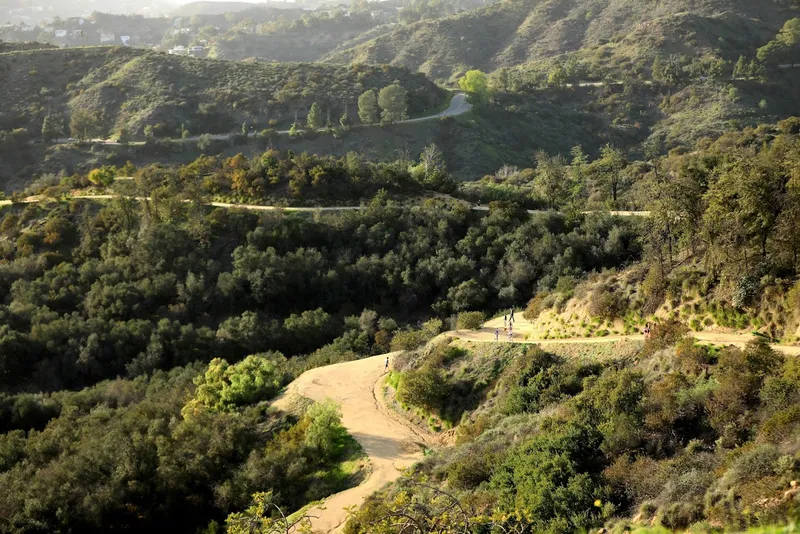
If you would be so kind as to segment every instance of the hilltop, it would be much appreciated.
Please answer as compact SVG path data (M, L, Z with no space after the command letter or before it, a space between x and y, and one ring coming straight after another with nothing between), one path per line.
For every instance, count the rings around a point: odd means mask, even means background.
M303 118L314 101L332 111L332 116L337 120L345 104L355 113L355 104L359 94L368 89L378 89L397 81L408 91L409 113L415 113L441 105L445 93L422 75L398 67L340 66L295 63L273 64L201 60L127 48L101 47L14 52L0 55L0 100L8 104L0 115L0 130L25 127L30 135L39 137L44 117L50 116L67 122L74 111L80 109L95 115L99 123L98 136L111 136L125 130L133 136L142 134L147 126L151 126L155 135L180 135L182 129L200 133L227 132L238 129L243 122L259 129L290 124L296 115Z
M745 50L751 51L769 41L785 21L798 12L789 1L755 3L744 0L727 1L719 0L657 2L634 0L594 0L578 3L566 0L512 0L444 18L400 27L391 33L329 55L325 60L335 63L360 62L400 65L421 71L436 79L450 79L473 67L488 72L529 62L576 52L602 60L607 56L621 55L633 65L637 60L651 60L656 53L672 53L679 50L693 55L717 51L725 58L734 60Z

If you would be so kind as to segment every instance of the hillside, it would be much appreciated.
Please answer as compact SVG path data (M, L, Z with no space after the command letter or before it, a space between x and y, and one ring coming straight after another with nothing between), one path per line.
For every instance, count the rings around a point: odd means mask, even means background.
M444 93L422 75L391 67L340 67L327 65L243 63L188 58L125 48L90 47L73 49L25 51L0 55L0 99L7 104L0 116L0 131L26 127L31 136L39 137L44 119L48 115L66 123L77 109L96 115L98 136L112 136L125 129L131 135L141 135L147 126L152 126L155 135L179 136L182 128L201 133L237 131L244 121L258 130L277 125L289 125L296 115L303 119L313 102L332 109L332 116L338 119L344 105L350 106L354 116L358 95L370 88L379 89L398 80L408 92L409 113L413 113L436 107L443 102Z
M263 8L282 9L295 9L294 3L278 2L247 2L227 1L223 0L217 1L206 1L202 1L188 2L175 9L172 13L173 16L180 17L206 16L213 15L224 15L230 13L237 13L249 11L256 11Z
M252 57L274 61L316 61L342 44L356 38L380 24L367 11L353 12L346 17L341 9L335 16L314 17L306 15L294 21L282 21L269 25L262 25L259 33L240 31L229 32L215 39L209 56L220 59L240 60Z
M326 60L333 63L387 63L421 71L436 79L450 79L473 67L487 72L582 50L588 55L604 56L618 54L631 61L647 58L650 64L656 52L670 53L679 49L692 54L718 51L725 58L734 60L746 50L750 53L770 40L785 21L798 13L790 1L755 3L745 0L728 1L718 0L674 0L667 2L628 0L592 0L578 3L567 0L512 0L441 19L401 27L388 34L330 55Z

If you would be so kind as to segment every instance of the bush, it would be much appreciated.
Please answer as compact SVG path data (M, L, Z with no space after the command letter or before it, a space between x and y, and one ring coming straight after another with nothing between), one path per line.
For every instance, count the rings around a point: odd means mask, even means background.
M687 335L689 331L688 327L679 321L673 320L669 320L662 323L657 323L652 326L650 337L646 341L643 350L643 357L649 356L660 350L672 347L681 341Z
M702 518L702 506L696 503L689 503L679 502L668 505L660 514L659 521L663 526L672 530L679 530L687 528L688 526Z
M461 330L479 330L482 326L485 320L485 315L481 312L460 312L457 317L457 328Z
M216 358L210 362L205 373L195 378L194 382L197 386L194 398L189 401L182 411L183 417L189 417L204 409L215 411L229 411L238 407L272 398L288 380L285 372L286 360L280 353L266 353L249 356L235 365L229 365L225 359Z
M601 285L594 289L592 293L589 305L589 313L593 316L609 320L615 319L623 315L628 306L628 301L622 296L615 292L607 286Z
M446 378L441 370L426 367L418 370L410 370L402 375L397 392L397 398L401 403L422 408L427 411L439 414L442 410L444 402L448 395L449 385Z
M761 441L772 443L781 443L795 434L800 426L800 406L794 405L779 411L767 419L762 426L758 438Z
M329 462L340 455L347 441L348 435L341 422L341 411L336 403L329 399L323 402L312 405L307 412L306 416L310 421L305 435L304 444L318 452L322 460Z
M491 478L495 457L488 451L467 451L470 453L454 462L448 467L447 474L447 480L449 485L458 490L466 490L475 488Z
M430 337L428 331L408 329L395 332L390 345L391 351L413 350L423 345L429 341Z

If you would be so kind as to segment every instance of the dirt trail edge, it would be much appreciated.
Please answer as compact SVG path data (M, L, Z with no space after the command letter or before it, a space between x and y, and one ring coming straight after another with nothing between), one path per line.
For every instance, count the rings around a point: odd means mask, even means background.
M389 415L389 410L382 405L380 391L386 355L382 355L310 370L298 377L281 397L274 402L273 406L279 409L286 409L298 395L318 402L330 398L341 406L343 424L351 436L358 441L369 458L372 471L366 481L360 485L327 498L322 507L315 507L306 512L310 516L317 516L311 520L314 531L328 534L341 532L347 519L346 507L360 506L365 498L401 475L401 470L410 466L422 458L426 437Z

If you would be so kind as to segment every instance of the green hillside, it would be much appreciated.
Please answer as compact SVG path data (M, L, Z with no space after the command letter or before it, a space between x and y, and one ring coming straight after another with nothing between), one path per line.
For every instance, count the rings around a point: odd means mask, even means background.
M408 92L409 113L416 113L441 105L445 93L420 74L413 74L403 68L362 66L340 67L330 65L245 63L197 59L124 48L90 47L58 50L38 50L0 54L0 100L9 104L0 113L0 131L26 127L30 136L39 137L45 116L66 124L77 109L95 115L99 123L98 136L112 136L125 129L133 136L142 134L147 126L152 126L154 135L179 136L182 128L199 133L228 132L239 129L243 121L259 129L290 124L296 115L303 119L313 102L318 102L338 119L345 104L355 113L356 98L366 89L379 89L397 80Z
M436 79L449 79L470 68L489 71L572 52L595 50L602 56L620 54L632 60L643 57L652 58L656 52L667 53L680 50L692 54L718 51L724 57L735 60L739 53L750 52L769 41L785 21L798 13L793 3L787 0L757 4L746 0L725 1L721 0L673 0L666 2L647 0L592 0L580 3L567 0L512 0L438 20L419 22L346 50L337 51L326 59L331 62L387 63L420 70Z

